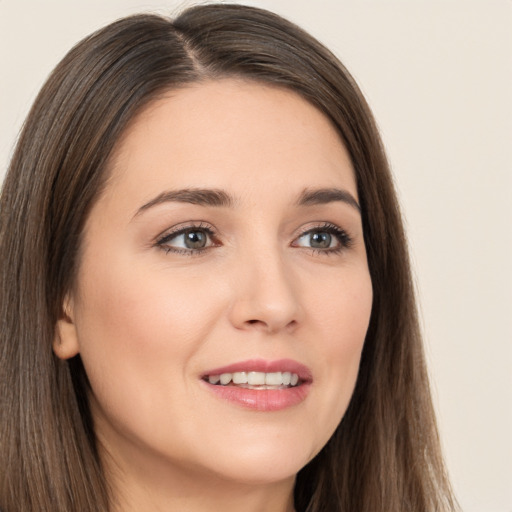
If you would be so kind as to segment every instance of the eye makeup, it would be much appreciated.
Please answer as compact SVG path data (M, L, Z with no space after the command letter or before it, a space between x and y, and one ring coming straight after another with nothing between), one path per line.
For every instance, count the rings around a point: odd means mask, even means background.
M347 231L330 222L326 222L321 225L307 228L296 238L292 244L293 247L302 247L312 249L315 253L332 254L337 254L346 249L350 248L354 241ZM303 245L308 239L308 235L310 245Z
M196 223L192 222L185 225L180 225L166 232L156 240L155 245L166 253L171 253L186 255L200 254L213 247L221 245L216 238L215 232L211 226L204 222Z
M203 221L181 224L167 231L156 239L155 245L167 254L172 253L180 255L199 255L211 249L222 245L214 228L208 223ZM330 222L324 222L315 226L309 226L301 231L298 236L294 238L290 245L292 247L310 250L315 254L337 254L351 247L353 240L347 231Z

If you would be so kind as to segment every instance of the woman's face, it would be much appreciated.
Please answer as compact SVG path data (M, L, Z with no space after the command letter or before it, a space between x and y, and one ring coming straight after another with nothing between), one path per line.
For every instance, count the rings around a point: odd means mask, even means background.
M62 359L80 352L91 386L91 409L101 448L124 473L136 472L143 479L170 472L252 483L289 480L323 447L343 417L354 387L373 301L354 174L348 154L329 119L293 92L249 82L221 79L173 91L153 103L136 118L116 149L107 186L93 208L86 224L76 286L66 299L67 316L59 321L55 351Z

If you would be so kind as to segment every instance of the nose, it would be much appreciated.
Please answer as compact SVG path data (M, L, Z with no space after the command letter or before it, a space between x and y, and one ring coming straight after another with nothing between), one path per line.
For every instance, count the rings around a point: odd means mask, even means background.
M233 300L230 312L231 323L238 329L247 330L256 330L271 334L284 331L291 332L298 326L301 320L302 311L298 289L298 283L289 265L277 254L266 253L239 259L237 263L237 270L233 284Z

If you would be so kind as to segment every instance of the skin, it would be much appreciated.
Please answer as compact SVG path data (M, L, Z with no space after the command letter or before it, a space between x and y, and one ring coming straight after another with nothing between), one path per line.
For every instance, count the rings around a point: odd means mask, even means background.
M83 236L82 254L76 285L67 295L54 346L55 354L64 359L80 353L91 384L90 403L102 459L114 494L116 511L293 511L292 493L296 473L321 450L338 425L348 405L355 383L373 299L359 209L341 200L297 206L298 199L305 190L337 187L357 200L357 189L350 159L332 124L324 115L292 91L232 79L206 82L171 92L151 104L133 122L116 148L110 167L109 183L92 209ZM306 399L297 405L273 412L254 411L215 396L200 378L210 369L253 358L272 360L289 358L308 366L314 378ZM164 192L194 188L222 190L234 199L231 206L216 206L167 201L142 208ZM191 224L197 229L207 227L215 233L204 251L186 249L183 237L168 238L166 247L158 244L164 234ZM330 248L313 248L312 236L325 233L325 222L337 226L352 238L347 247L332 234Z

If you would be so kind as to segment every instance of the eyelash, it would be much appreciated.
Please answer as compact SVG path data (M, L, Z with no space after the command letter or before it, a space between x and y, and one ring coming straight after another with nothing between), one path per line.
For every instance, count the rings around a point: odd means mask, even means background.
M167 254L171 252L176 254L192 256L201 254L213 247L220 245L216 240L216 232L207 224L202 222L197 224L193 224L178 228L173 231L164 233L164 235L157 239L155 245ZM327 222L321 225L306 229L300 233L294 240L294 242L308 234L317 232L320 233L327 233L335 236L339 243L338 247L324 249L309 247L310 251L314 254L331 255L337 254L351 247L353 242L352 237L343 229L334 224ZM193 249L189 249L174 247L167 245L170 241L189 232L196 232L194 231L202 232L206 234L212 244L206 247ZM292 244L293 247L303 247L298 245ZM302 248L308 249L306 246Z
M338 241L339 243L338 247L321 249L311 247L310 249L314 254L333 255L338 254L344 250L349 249L353 243L353 239L345 230L334 224L327 222L321 225L306 229L298 235L297 240L308 234L317 232L318 233L327 233L334 236Z
M191 256L198 255L213 247L219 245L215 240L215 232L210 226L202 222L201 223L188 225L183 227L180 227L173 231L167 232L161 237L157 239L155 245L167 254L171 252L178 254ZM174 247L167 245L170 241L188 232L194 232L199 231L205 233L212 244L204 248L190 249Z

